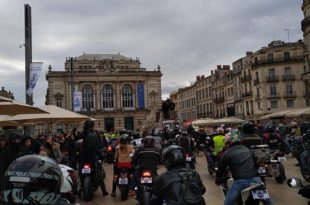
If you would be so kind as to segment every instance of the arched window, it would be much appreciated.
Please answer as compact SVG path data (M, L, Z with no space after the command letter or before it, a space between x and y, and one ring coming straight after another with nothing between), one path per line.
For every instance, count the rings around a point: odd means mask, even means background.
M113 109L114 107L114 106L113 89L111 85L105 85L102 90L102 103L103 109Z
M133 92L132 87L128 84L127 84L123 86L122 93L122 101L123 101L122 103L124 108L133 108Z
M89 85L85 85L82 90L82 94L83 110L88 111L92 111L94 108L94 101L93 88Z

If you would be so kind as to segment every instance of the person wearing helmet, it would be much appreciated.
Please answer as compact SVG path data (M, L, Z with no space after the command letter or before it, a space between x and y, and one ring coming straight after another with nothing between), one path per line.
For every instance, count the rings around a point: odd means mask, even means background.
M5 149L7 145L7 141L4 134L2 135L1 133L0 138L0 154L1 152L1 151Z
M155 141L155 147L159 149L160 150L162 149L163 141L161 136L160 135L160 130L156 129L153 129L151 134L153 137Z
M249 148L251 148L252 145L261 145L263 142L262 138L255 133L255 126L250 122L244 122L241 126L241 138L242 144L248 147Z
M263 143L269 145L269 148L272 150L278 150L282 151L286 154L288 154L291 152L291 148L288 143L285 139L281 137L281 135L277 133L276 128L276 126L271 123L270 123L265 126L265 133L263 136Z
M233 184L229 190L226 196L225 200L224 205L229 205L234 204L237 202L242 190L248 187L253 183L260 183L262 182L259 176L257 176L256 165L255 159L253 154L246 146L241 144L240 132L236 130L232 130L231 133L226 133L224 143L226 150L218 162L218 170L216 173L216 178L215 182L217 186L223 183L223 178L226 178L226 168L228 167L234 180Z
M184 151L186 156L187 156L186 160L191 169L195 169L195 159L194 155L195 143L194 139L185 131L184 131L178 136L177 136L176 140L176 144L180 146Z
M79 137L83 139L83 146L81 154L80 165L81 167L85 163L90 163L94 168L95 172L98 170L103 169L102 165L98 160L99 158L102 162L104 161L104 157L101 150L103 149L103 144L100 137L99 133L94 130L94 121L90 120L85 120L84 125L83 131ZM99 180L99 184L102 192L103 197L104 196L108 195L104 181L103 177L102 179Z
M132 145L129 144L129 138L128 134L122 134L119 138L119 144L116 148L114 159L115 162L114 167L114 176L117 175L118 175L120 166L121 167L124 167L130 169L132 168L132 158L135 152ZM116 196L116 183L117 183L113 178L113 183L111 196L114 197ZM134 195L136 193L132 190L130 190L129 195L130 196Z
M3 178L5 172L12 162L16 159L22 156L30 154L29 153L29 151L21 145L21 141L22 137L16 130L12 130L8 135L9 143L7 147L0 153L0 190L2 190L3 186L3 182L2 178Z
M63 179L61 170L55 161L50 158L37 155L29 155L18 158L14 161L7 170L3 179L3 198L4 204L9 205L30 204L28 205L37 204L47 204L52 205L59 204L61 194L60 192Z
M310 123L307 121L306 121L301 124L302 136L301 141L302 151L299 158L301 169L304 172L309 172L310 170L310 168L308 164L308 159L310 155Z
M176 145L172 145L163 150L162 155L162 159L163 163L167 170L166 172L160 175L156 181L151 194L150 203L152 205L164 204L163 201L167 204L184 204L179 202L183 201L182 194L182 183L183 181L181 177L189 171L186 167L185 160L185 152L180 146ZM200 193L196 193L197 197L201 197L205 193L206 189L201 180L199 175L196 171L192 170L191 171L193 174L191 179L192 183L195 183L200 189ZM196 205L205 204L204 200L203 202Z
M132 188L136 188L136 183L138 180L138 178L143 171L150 171L153 177L154 176L158 176L157 172L157 168L158 166L161 162L161 151L156 147L155 146L155 140L153 136L147 136L142 139L143 147L138 148L138 150L136 150L134 155L132 159L132 164L133 164L135 168L132 181Z

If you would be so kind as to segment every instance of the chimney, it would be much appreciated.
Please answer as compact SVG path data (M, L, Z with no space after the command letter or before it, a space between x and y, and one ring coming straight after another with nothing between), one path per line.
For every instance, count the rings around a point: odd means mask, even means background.
M196 81L200 81L200 76L198 74L196 77Z
M213 70L211 70L211 75L213 75Z
M247 57L253 54L253 52L251 51L247 51L246 54Z
M221 69L221 65L217 65L217 69L220 70Z
M230 69L230 65L223 65L223 70L229 70Z

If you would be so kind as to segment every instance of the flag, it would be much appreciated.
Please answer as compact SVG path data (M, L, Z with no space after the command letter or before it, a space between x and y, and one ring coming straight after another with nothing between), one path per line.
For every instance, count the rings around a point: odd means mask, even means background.
M41 70L43 66L43 62L33 62L31 63L30 64L30 76L29 80L30 78L29 86L27 90L27 92L28 96L32 96L33 92L33 91L38 80L40 75Z
M74 101L74 106L73 111L76 112L80 112L81 110L81 91L74 91L74 99L73 103Z

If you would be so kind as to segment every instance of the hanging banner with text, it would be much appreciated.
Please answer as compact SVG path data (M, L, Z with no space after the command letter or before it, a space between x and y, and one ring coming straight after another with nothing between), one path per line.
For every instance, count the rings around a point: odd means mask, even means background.
M74 94L74 99L73 103L74 101L74 106L73 110L76 112L80 112L81 110L81 91L75 91Z
M144 107L144 87L143 83L139 83L137 84L138 96L138 109L143 109Z
M30 71L29 82L29 86L26 93L27 93L28 96L32 96L33 92L34 89L39 78L40 74L41 71L43 66L43 62L34 62L30 63Z

